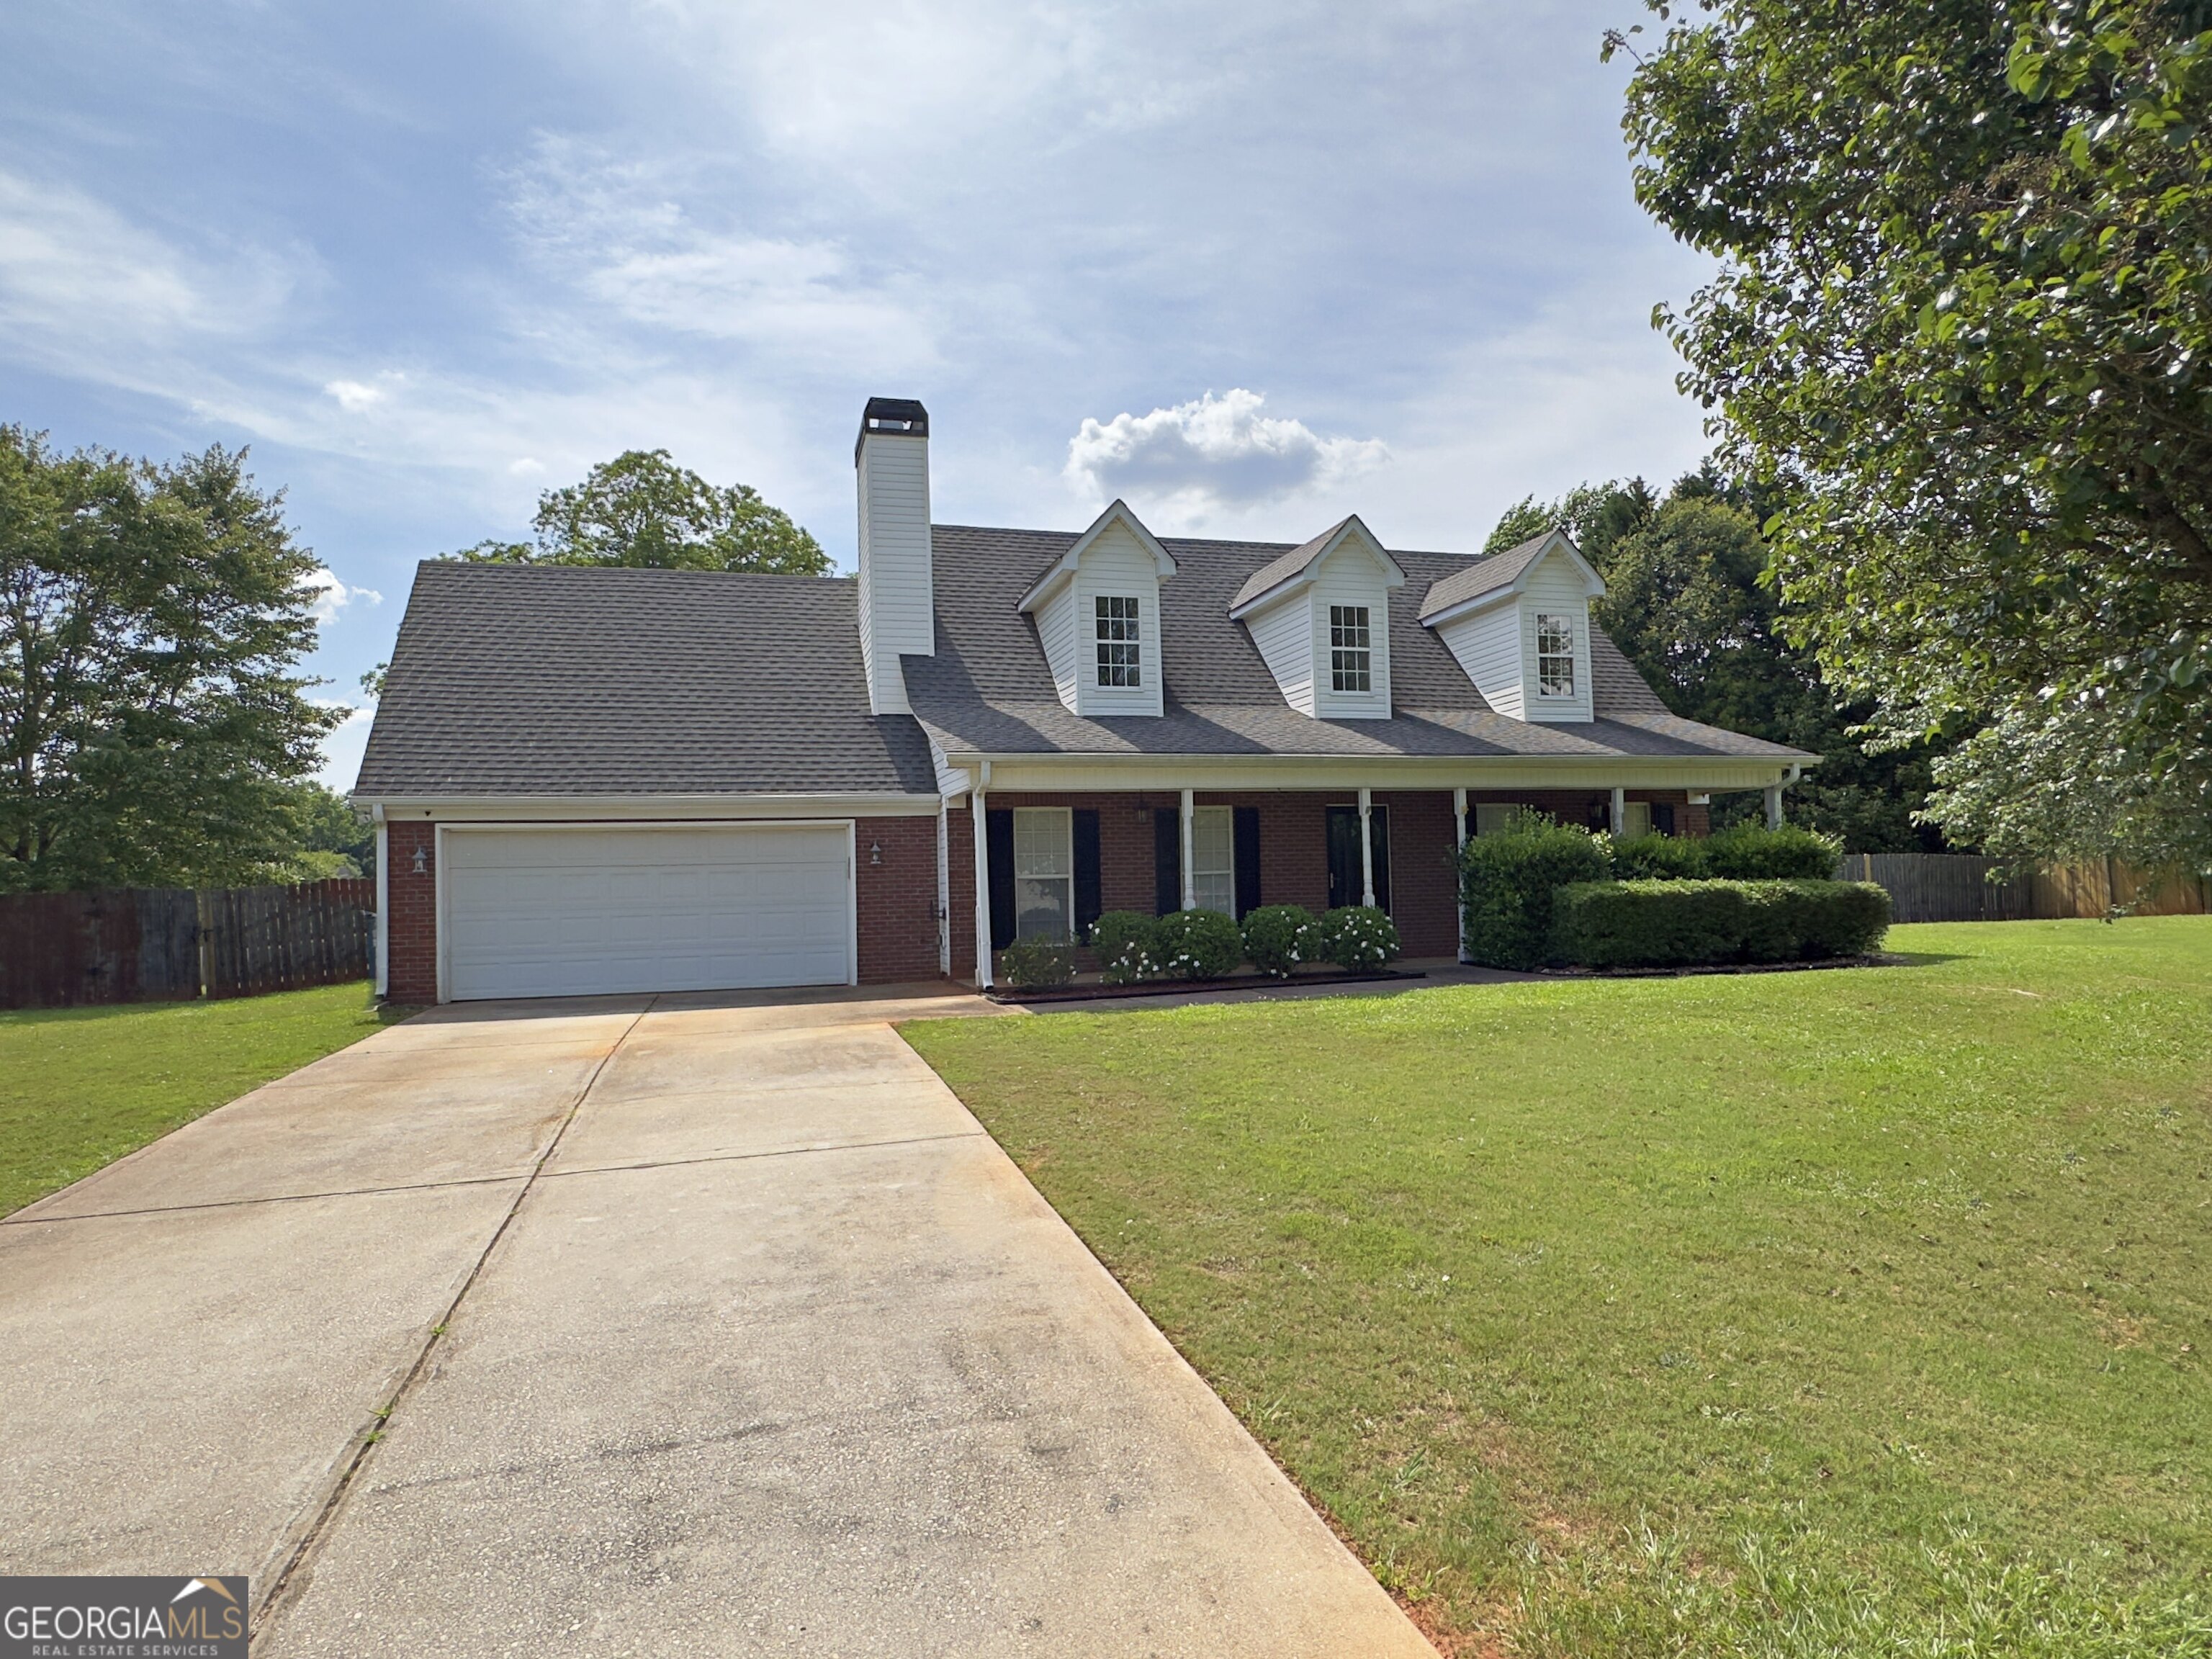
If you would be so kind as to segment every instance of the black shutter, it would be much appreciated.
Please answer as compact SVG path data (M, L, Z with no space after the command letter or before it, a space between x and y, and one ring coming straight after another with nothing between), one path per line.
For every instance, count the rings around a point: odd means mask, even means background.
M1180 810L1176 809L1157 809L1154 813L1156 867L1156 915L1167 915L1182 908L1182 891Z
M1360 896L1360 875L1357 808L1331 805L1326 809L1326 834L1328 873L1328 906L1331 908L1358 903Z
M1260 821L1257 808L1239 806L1234 809L1234 837L1235 904L1239 921L1261 904L1260 837Z
M1077 940L1086 939L1090 927L1102 914L1100 835L1100 812L1095 809L1075 809L1073 812L1073 892Z
M1651 805L1652 828L1658 833L1670 836L1675 834L1675 809L1672 804L1656 803Z
M1013 817L1012 810L987 810L987 836L991 942L994 951L1005 949L1014 942L1017 923L1014 871Z

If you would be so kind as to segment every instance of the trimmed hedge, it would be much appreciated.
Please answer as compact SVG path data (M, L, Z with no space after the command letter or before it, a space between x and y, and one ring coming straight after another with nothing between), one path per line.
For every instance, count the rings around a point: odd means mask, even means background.
M1838 841L1796 825L1785 824L1776 830L1747 823L1717 832L1704 842L1705 873L1716 878L1754 879L1834 879L1840 866L1841 848Z
M1352 972L1381 968L1400 955L1400 938L1393 921L1377 907L1346 906L1328 910L1318 921L1319 954L1322 958Z
M1613 867L1615 878L1621 880L1655 879L1702 879L1711 873L1704 840L1650 832L1615 842L1613 848Z
M1158 977L1162 958L1158 935L1158 920L1149 915L1131 911L1113 911L1102 914L1090 929L1091 942L1098 956L1105 984L1120 985Z
M1613 873L1608 844L1585 830L1557 823L1533 813L1522 813L1501 832L1468 838L1460 864L1464 945L1471 961L1492 967L1526 970L1543 963L1551 944L1555 891L1572 884L1601 882Z
M1245 957L1265 974L1285 979L1303 963L1322 959L1316 919L1305 908L1292 904L1261 906L1248 913L1242 926Z
M1075 972L1074 946L1066 939L1035 939L1017 942L999 952L1000 975L1007 983L1021 989L1065 985L1073 979Z
M1177 911L1156 921L1154 936L1159 964L1158 977L1174 980L1222 978L1232 974L1244 958L1243 941L1235 920L1221 912L1206 909Z
M1817 879L1784 880L1662 880L1581 883L1559 890L1550 953L1553 960L1600 968L1807 960L1861 955L1876 947L1890 923L1891 904L1887 892L1875 884Z

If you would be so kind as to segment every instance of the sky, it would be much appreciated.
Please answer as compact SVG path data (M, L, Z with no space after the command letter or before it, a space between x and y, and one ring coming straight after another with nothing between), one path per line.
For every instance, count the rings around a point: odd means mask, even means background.
M327 746L326 779L349 787L368 725L358 676L388 656L417 560L526 528L538 496L627 448L663 448L714 482L752 483L851 568L855 533L851 444L866 396L919 397L929 406L937 520L1078 529L1118 495L1158 532L1303 540L1354 510L1390 545L1476 551L1504 510L1594 478L1677 476L1706 446L1651 309L1685 300L1705 269L1637 210L1619 122L1626 64L1599 63L1599 35L1644 15L1636 0L1166 3L623 3L139 4L17 0L0 65L0 417L54 440L159 457L238 445L323 565L317 695L359 709Z

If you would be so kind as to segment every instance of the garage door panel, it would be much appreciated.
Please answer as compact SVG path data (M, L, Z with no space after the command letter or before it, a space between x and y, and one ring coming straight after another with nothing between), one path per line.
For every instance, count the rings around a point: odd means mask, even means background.
M448 995L462 999L844 983L848 979L851 944L848 832L842 825L666 830L449 831L446 853Z

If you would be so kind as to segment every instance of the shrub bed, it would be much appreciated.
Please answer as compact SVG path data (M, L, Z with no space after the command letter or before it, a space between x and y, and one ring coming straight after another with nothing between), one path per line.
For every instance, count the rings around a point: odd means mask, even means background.
M1033 939L1014 943L999 953L1000 975L1008 984L1024 988L1058 986L1071 982L1075 974L1074 948L1071 942L1057 939Z
M1833 879L1840 866L1841 848L1837 840L1795 825L1786 824L1772 830L1760 825L1741 825L1716 833L1704 842L1705 873L1717 878L1752 879Z
M1526 970L1543 963L1553 933L1554 892L1571 884L1602 882L1613 872L1607 844L1583 828L1561 825L1534 814L1522 814L1503 832L1468 838L1461 861L1463 939L1471 961L1492 967Z
M1158 919L1153 927L1159 965L1158 977L1177 980L1222 978L1232 974L1244 958L1243 940L1234 919L1219 912L1203 908L1176 912Z
M1100 915L1090 929L1091 942L1098 957L1103 981L1109 985L1124 985L1160 976L1160 956L1157 918L1134 911L1110 911Z
M1377 907L1348 906L1328 910L1317 923L1320 957L1351 971L1369 970L1383 967L1400 954L1400 938L1395 924L1387 914Z
M1316 917L1302 906L1286 904L1260 907L1248 913L1242 930L1245 957L1263 972L1279 978L1288 977L1300 964L1324 958Z
M1870 884L1793 878L1790 880L1661 880L1580 883L1559 890L1549 955L1553 960L1601 969L1821 959L1863 954L1877 945L1891 921L1887 893Z

